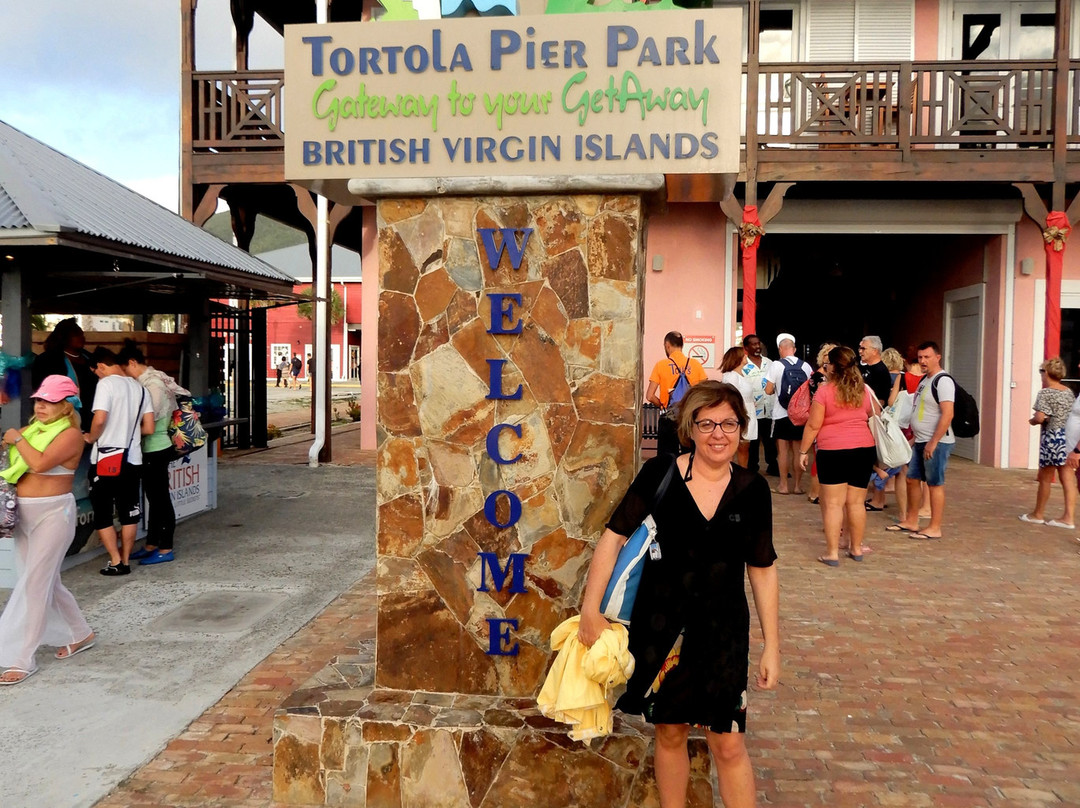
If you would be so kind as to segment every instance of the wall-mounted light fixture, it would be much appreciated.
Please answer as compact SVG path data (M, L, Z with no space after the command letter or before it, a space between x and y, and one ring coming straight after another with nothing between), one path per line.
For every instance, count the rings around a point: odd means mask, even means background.
M1034 259L1030 257L1025 257L1020 262L1020 274L1022 275L1029 276L1033 274L1034 270Z
M663 270L664 259L662 255L654 255L652 259L652 270L658 272Z

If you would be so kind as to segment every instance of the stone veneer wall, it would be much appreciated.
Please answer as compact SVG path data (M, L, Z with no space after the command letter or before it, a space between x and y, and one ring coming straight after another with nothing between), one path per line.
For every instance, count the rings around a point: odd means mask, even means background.
M378 208L380 262L377 483L379 604L376 685L388 688L489 695L536 696L549 665L549 632L578 609L590 548L635 471L637 419L641 380L642 203L636 196L582 196L383 201ZM505 252L495 272L489 268L478 228L532 228L524 258L516 271ZM493 590L482 592L480 552L493 553L504 566L512 554L526 554L526 593ZM520 522L500 531L484 515L485 498L495 490L512 490L523 504ZM523 305L502 326L522 320L520 335L489 335L492 293L520 293ZM488 617L519 620L507 645L518 644L515 656L489 655ZM505 359L502 390L523 388L520 400L489 400L489 359ZM502 466L489 457L485 441L494 424L519 424L523 437L504 429L499 440L503 457L523 456ZM507 522L508 499L502 496L497 522Z
M651 733L643 721L616 715L614 734L587 745L569 740L566 727L540 715L534 703L550 662L549 634L562 620L577 612L592 545L635 471L641 379L642 204L636 196L383 200L378 209L380 259L377 500L377 659L367 649L338 659L291 696L274 718L274 799L282 803L385 808L654 808L659 804L651 762ZM514 271L506 255L492 272L478 228L532 228L522 264ZM523 592L511 593L512 573L500 591L481 592L480 552L493 554L503 566L513 554L526 554ZM692 739L689 806L700 808L715 804L705 740ZM500 531L484 516L485 497L497 490L514 491L522 505L520 521ZM505 324L523 321L519 335L489 335L491 294L521 294L522 305ZM519 620L505 646L517 645L517 655L490 655L489 618ZM506 360L500 385L504 393L522 386L521 400L491 400L489 360ZM519 461L500 466L489 455L486 439L493 425L520 424L522 437L501 429L498 452ZM505 495L494 521L509 522Z

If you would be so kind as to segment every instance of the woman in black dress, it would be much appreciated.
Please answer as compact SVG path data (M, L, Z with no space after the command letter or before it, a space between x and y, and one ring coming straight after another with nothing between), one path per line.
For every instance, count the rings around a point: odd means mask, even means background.
M661 502L651 502L671 460L662 456L646 462L613 515L597 545L588 574L578 639L590 646L609 625L600 613L600 603L621 546L651 510L657 526L656 551L648 554L631 617L629 644L637 666L616 708L641 715L655 725L655 769L662 808L685 807L689 776L687 742L691 725L704 727L717 770L721 796L727 808L749 808L756 803L752 766L743 739L746 722L749 639L749 609L744 588L744 568L748 574L765 643L757 675L758 688L775 689L779 680L778 583L773 545L770 490L765 478L732 464L748 418L740 392L729 384L708 380L692 387L681 404L678 419L678 438L692 450L677 459L677 471Z

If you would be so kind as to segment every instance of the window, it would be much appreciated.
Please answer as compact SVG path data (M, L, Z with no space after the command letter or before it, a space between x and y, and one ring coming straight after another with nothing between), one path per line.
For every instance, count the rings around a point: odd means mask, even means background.
M1033 2L1029 0L1016 0L1012 2L973 2L965 0L954 5L955 37L952 57L964 60L1045 60L1054 58L1055 15L1053 2Z

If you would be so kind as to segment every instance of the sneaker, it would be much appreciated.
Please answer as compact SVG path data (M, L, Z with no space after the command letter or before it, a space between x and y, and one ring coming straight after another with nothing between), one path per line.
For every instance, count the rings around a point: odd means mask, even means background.
M154 554L157 550L151 550L143 548L131 553L128 559L134 561L144 559Z
M139 561L141 565L150 565L170 562L174 560L174 554L172 550L165 551L157 550Z
M121 563L114 564L110 563L106 563L106 565L100 570L100 574L107 576L120 576L130 574L131 570L129 565Z

